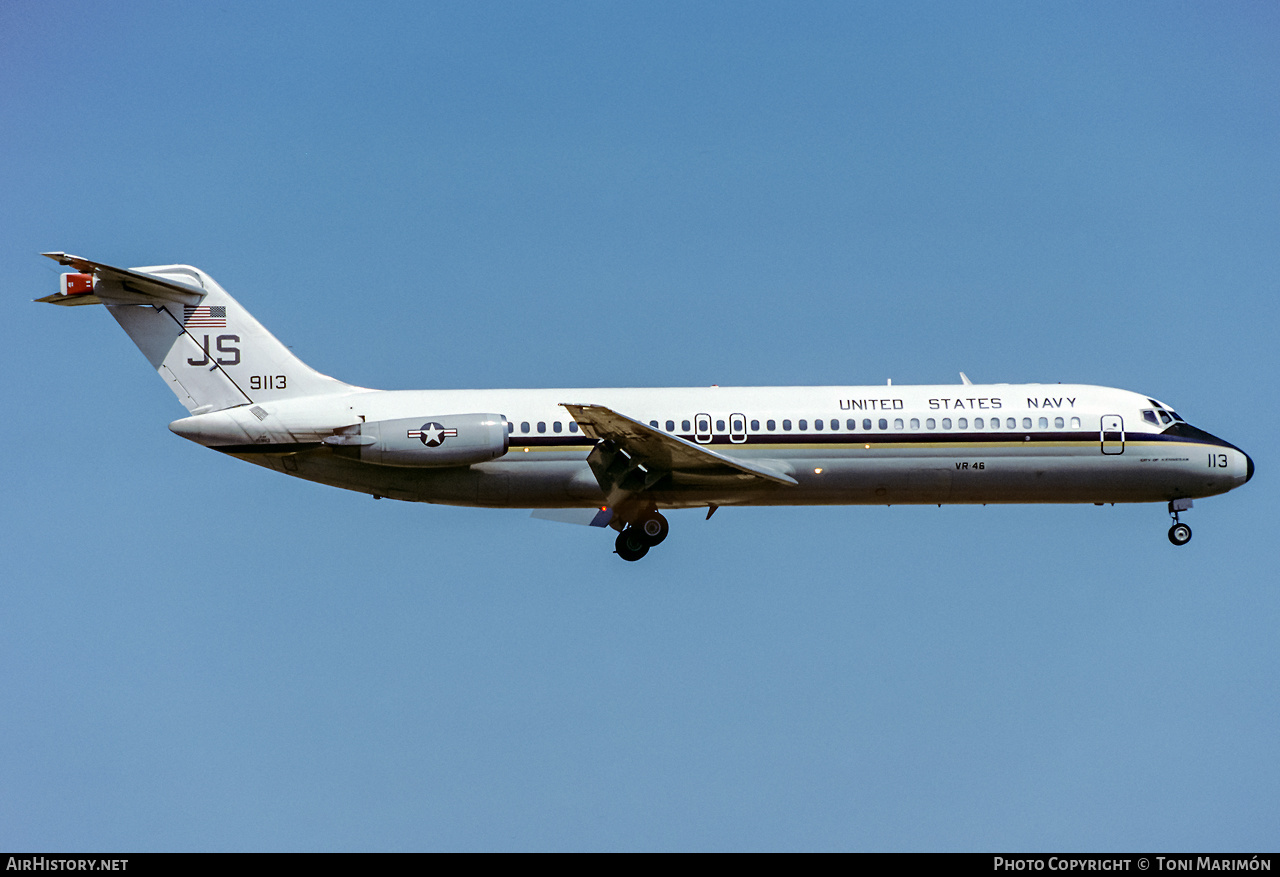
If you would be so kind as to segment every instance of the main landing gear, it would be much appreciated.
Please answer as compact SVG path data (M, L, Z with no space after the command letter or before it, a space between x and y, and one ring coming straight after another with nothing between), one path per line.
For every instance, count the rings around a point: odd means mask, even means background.
M1189 510L1193 504L1191 499L1171 500L1168 505L1169 513L1174 523L1170 528L1168 532L1169 541L1176 546L1184 545L1189 542L1192 536L1192 529L1179 521L1179 512Z
M663 542L669 533L669 524L664 516L655 510L651 510L619 532L615 542L615 552L625 561L637 561L646 555L650 548Z

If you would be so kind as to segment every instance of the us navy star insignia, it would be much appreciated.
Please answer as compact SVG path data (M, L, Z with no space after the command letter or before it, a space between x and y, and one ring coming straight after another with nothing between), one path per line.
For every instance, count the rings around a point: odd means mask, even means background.
M418 438L427 447L437 447L443 444L445 437L457 437L457 430L445 427L437 422L429 422L422 425L420 429L407 431L407 438Z

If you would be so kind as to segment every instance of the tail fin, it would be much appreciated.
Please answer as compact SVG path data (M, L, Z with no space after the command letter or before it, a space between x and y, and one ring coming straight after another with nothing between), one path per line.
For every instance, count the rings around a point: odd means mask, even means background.
M315 371L298 359L208 275L190 266L174 265L121 269L58 252L43 254L82 273L63 275L62 292L37 300L61 305L103 303L190 412L203 413L246 404L296 397L347 392L355 388Z

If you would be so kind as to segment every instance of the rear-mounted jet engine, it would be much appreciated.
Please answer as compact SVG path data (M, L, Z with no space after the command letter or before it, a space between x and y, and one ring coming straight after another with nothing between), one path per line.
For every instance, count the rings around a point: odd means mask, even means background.
M428 416L369 422L349 427L324 440L339 455L374 464L404 467L443 467L462 466L490 461L507 454L509 444L509 426L504 416L496 414L460 414L462 415Z

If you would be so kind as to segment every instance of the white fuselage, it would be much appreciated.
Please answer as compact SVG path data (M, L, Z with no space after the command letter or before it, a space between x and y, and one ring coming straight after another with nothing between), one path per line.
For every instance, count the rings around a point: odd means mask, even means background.
M1246 482L1253 464L1240 449L1180 421L1162 404L1134 392L1080 384L931 385L927 386L758 387L385 391L359 390L345 394L280 400L235 408L179 420L171 428L188 438L298 477L396 499L464 505L537 508L594 506L604 501L604 492L586 461L595 441L583 434L561 403L602 404L685 440L789 474L797 484L741 484L731 478L689 475L658 486L647 495L658 508L728 505L1087 502L1152 502L1217 495ZM417 417L447 426L451 416L488 412L506 417L509 432L507 452L490 461L444 468L376 465L342 457L318 442L353 424Z

